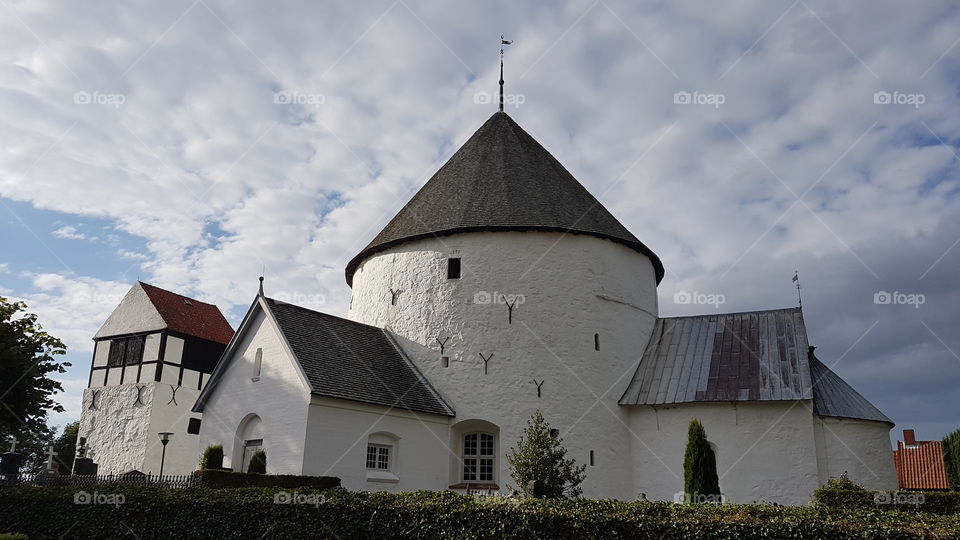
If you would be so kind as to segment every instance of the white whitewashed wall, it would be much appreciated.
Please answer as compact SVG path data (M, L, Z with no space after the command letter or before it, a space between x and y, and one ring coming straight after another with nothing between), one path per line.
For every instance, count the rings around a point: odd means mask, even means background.
M223 444L226 467L239 466L243 441L238 438L238 429L248 415L257 415L261 419L268 472L278 474L302 474L304 458L304 448L310 392L302 380L295 362L287 353L280 334L274 323L257 308L247 332L227 360L228 366L218 386L205 407L202 421L200 451L213 444ZM254 364L257 348L262 348L262 365L260 377L255 381Z
M539 408L550 423L561 431L571 457L584 464L594 449L596 466L587 469L586 496L633 497L629 452L631 436L625 426L628 413L616 405L635 368L658 314L654 268L648 258L618 243L589 236L536 232L469 233L407 243L367 258L355 275L349 318L387 329L427 349L404 345L416 363L457 412L456 422L474 419L490 421L501 429L497 481L503 490L512 484L504 455L517 440L531 415ZM462 257L463 268L461 280L447 280L447 257ZM523 295L514 308L512 324L508 324L508 307L493 298L499 295ZM449 337L444 354L450 358L449 367L443 367L436 338ZM459 469L451 465L449 484L458 482ZM486 374L480 353L491 357ZM395 305L391 305L391 289L400 291ZM599 332L600 350L594 348L594 334ZM534 381L544 381L539 398Z

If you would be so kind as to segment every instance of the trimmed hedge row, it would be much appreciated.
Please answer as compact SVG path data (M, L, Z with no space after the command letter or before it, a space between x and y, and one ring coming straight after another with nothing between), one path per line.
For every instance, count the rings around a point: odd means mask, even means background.
M960 515L960 492L867 491L861 490L843 490L821 489L814 492L814 502L829 508L850 509L895 510L909 512L919 512L946 515Z
M677 505L672 503L624 502L605 500L516 500L501 498L478 498L447 492L422 492L398 494L351 492L343 489L290 491L258 488L223 490L197 488L180 490L101 485L83 495L86 504L75 504L78 488L21 486L0 489L0 531L24 532L32 538L55 538L65 534L75 538L118 538L132 533L143 539L192 538L460 538L471 539L504 538L743 539L793 538L797 539L960 538L960 517L867 510L841 510L818 507L783 507L771 505Z
M301 488L328 489L340 486L340 479L336 477L316 476L281 475L272 475L256 473L246 473L209 469L194 471L194 476L199 478L202 485L209 488L238 488L247 487L278 488Z

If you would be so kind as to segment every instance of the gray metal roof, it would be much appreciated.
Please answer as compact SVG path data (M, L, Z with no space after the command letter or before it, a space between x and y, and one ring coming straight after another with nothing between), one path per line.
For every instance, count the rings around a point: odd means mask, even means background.
M850 418L888 422L891 426L895 423L887 417L877 408L819 360L811 352L809 362L814 382L814 397L813 404L815 414L819 416Z
M313 394L454 417L454 412L405 356L383 329L271 299L265 298L269 307L309 381Z
M810 368L807 357L808 343L802 314L799 308L776 310L657 319L654 331L632 380L620 400L620 405L666 404L705 401L759 401L813 399L813 393Z
M658 257L628 230L542 146L505 113L497 112L451 157L368 245L346 267L346 281L351 285L354 272L362 261L373 254L406 241L473 231L552 231L591 235L621 243L649 257L654 267L658 284L665 271Z

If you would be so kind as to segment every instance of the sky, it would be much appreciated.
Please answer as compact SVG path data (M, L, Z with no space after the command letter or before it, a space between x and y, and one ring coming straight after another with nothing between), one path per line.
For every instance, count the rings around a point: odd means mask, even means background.
M54 425L77 419L89 371L93 335L136 279L217 304L236 327L264 275L268 295L342 316L349 298L343 267L495 110L501 33L506 36L506 111L570 170L605 206L662 259L668 271L657 291L663 316L792 307L798 303L793 275L799 273L807 332L821 359L897 423L892 438L913 427L920 439L934 439L960 427L960 182L960 7L953 2L699 1L421 2L410 0L355 2L68 2L1 0L0 5L0 295L26 301L48 331L66 341L72 366L63 376L65 413L50 415Z

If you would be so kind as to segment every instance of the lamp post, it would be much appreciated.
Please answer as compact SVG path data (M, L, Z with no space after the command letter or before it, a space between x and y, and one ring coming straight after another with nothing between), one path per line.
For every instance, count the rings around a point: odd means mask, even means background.
M158 435L160 439L162 446L162 453L160 471L159 475L162 477L163 476L163 472L165 457L165 450L167 445L172 437L173 433L169 432L159 432Z

